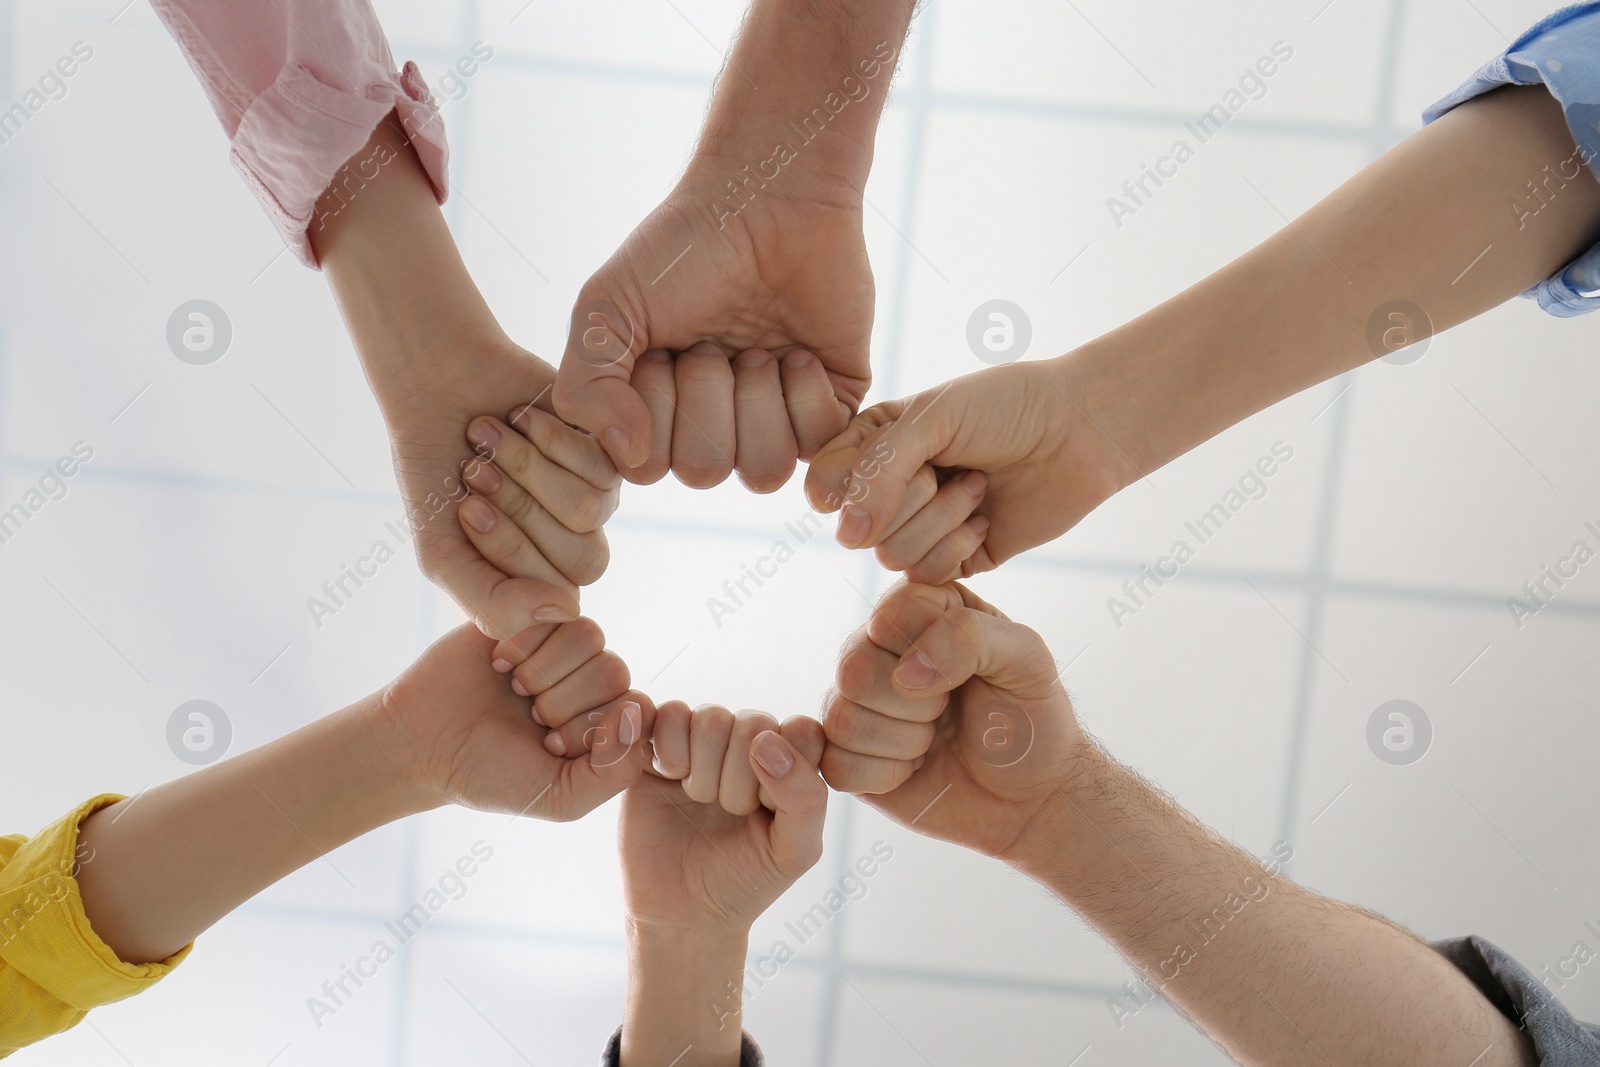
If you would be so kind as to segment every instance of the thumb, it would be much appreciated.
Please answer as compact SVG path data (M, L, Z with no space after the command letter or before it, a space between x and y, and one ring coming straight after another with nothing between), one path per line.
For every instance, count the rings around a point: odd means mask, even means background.
M645 350L645 331L638 319L609 297L584 295L573 308L567 344L554 388L553 400L557 415L597 437L619 469L633 469L648 460L651 441L651 419L645 404L630 384L636 358Z
M579 615L578 597L574 591L533 578L512 578L480 556L437 571L435 580L441 583L486 636L502 641L538 624L574 621Z
M561 767L547 808L552 819L565 822L581 817L634 783L646 770L648 746L643 742L650 736L655 710L648 697L636 691L630 691L614 703L594 731L590 751L575 759L565 761Z
M768 844L775 866L788 877L795 878L815 864L822 854L824 821L828 790L820 775L778 731L767 730L758 735L751 744L750 761L759 781L772 802L774 811L768 833Z
M956 582L950 585L962 593L963 605L950 608L909 645L890 678L897 691L920 698L954 690L975 676L1021 700L1043 699L1055 694L1061 686L1054 661L1041 638L1032 629L1007 619Z
M847 548L873 547L891 531L891 524L898 515L912 479L930 459L947 449L957 426L953 404L938 404L939 392L879 405L862 413L812 461L805 488L814 507L825 512L841 511L837 539Z

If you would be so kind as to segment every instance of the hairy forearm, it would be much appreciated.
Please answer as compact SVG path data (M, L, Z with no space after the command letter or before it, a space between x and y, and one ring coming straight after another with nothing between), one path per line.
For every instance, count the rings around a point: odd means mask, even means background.
M1502 89L1463 105L1397 146L1261 245L1168 302L1058 362L1068 393L1095 407L1089 414L1130 460L1129 480L1166 462L1276 401L1387 353L1369 342L1369 328L1384 306L1401 299L1420 308L1438 332L1496 306L1555 272L1600 238L1600 185L1587 168L1574 168L1575 148L1558 103L1541 87ZM1377 332L1391 326L1424 337L1427 323L1384 319ZM1529 182L1539 186L1546 205L1535 214L1515 207L1535 200ZM1566 179L1549 180L1562 166Z
M740 1060L742 1025L742 986L747 937L711 931L664 931L631 924L628 933L629 981L620 1057L621 1067L650 1067L666 1063L682 1067L736 1067Z
M1519 1067L1536 1062L1524 1038L1451 963L1408 932L1354 907L1317 896L1276 872L1289 850L1281 845L1269 864L1249 856L1212 834L1140 777L1098 752L1088 754L1012 862L1075 909L1129 960L1148 985L1168 998L1232 1055L1245 1064L1408 1065Z
M799 192L812 183L841 183L860 193L870 169L876 130L910 21L915 0L755 0L720 77L691 169L735 184L786 173Z
M97 811L83 822L79 836L90 858L77 874L85 911L96 933L127 963L147 963L165 959L258 892L324 854L377 827L437 804L431 795L414 787L388 758L370 699L349 707L271 743Z
M320 199L308 234L323 267L376 397L384 404L425 394L449 369L443 360L464 341L503 340L503 334L467 270L437 203L431 184L395 113L373 131L367 145L345 165Z

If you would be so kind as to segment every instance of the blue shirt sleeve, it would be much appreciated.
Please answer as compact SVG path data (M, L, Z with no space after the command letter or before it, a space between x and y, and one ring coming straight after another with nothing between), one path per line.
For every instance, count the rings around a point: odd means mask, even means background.
M1576 147L1573 157L1554 166L1544 185L1579 179L1587 166L1593 173L1600 155L1600 3L1594 2L1568 6L1543 19L1449 95L1430 106L1423 114L1423 123L1429 123L1468 100L1503 85L1545 85L1562 107ZM1600 245L1593 246L1556 274L1522 295L1537 300L1543 310L1561 317L1577 316L1600 308ZM1528 204L1520 210L1535 214L1540 204L1538 188L1530 191ZM1600 171L1590 174L1600 180Z

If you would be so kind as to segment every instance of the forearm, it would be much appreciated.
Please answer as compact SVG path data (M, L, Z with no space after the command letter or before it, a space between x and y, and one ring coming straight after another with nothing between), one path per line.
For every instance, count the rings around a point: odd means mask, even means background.
M1213 835L1138 776L1097 751L1088 755L1012 862L1071 906L1127 958L1151 987L1165 995L1232 1055L1245 1064L1372 1065L1388 1064L1510 1067L1535 1063L1524 1037L1449 962L1412 934L1357 908L1317 896Z
M1162 465L1247 416L1299 391L1386 353L1369 343L1369 325L1384 305L1400 299L1419 306L1437 332L1486 311L1551 275L1600 238L1600 185L1586 168L1542 194L1548 203L1533 216L1517 210L1560 164L1570 176L1576 150L1558 103L1541 87L1498 90L1464 105L1401 143L1260 246L1152 311L1059 361L1064 386L1132 462L1126 480ZM1426 336L1426 324L1415 323L1413 336Z
M373 131L367 145L349 160L320 198L308 233L380 404L425 394L449 368L439 353L450 353L467 341L508 342L466 268L435 199L430 183L395 114Z
M914 8L914 0L754 0L718 83L691 169L740 185L791 173L793 185L842 182L860 193L870 169L876 130Z
M652 1067L668 1063L679 1067L737 1067L741 1054L743 973L748 936L708 931L665 931L630 923L628 933L629 981L621 1048L620 1067Z
M96 933L127 963L164 960L256 893L326 853L382 825L437 804L431 795L412 786L384 753L369 698L269 744L97 811L83 822L79 839L93 858L79 867L78 880L86 913Z

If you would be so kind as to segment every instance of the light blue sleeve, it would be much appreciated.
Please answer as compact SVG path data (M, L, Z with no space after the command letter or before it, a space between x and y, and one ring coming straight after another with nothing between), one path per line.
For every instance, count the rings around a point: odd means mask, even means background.
M1548 168L1541 185L1529 187L1526 205L1511 204L1524 220L1539 211L1545 197L1553 195L1566 181L1581 179L1585 166L1598 181L1597 161L1600 157L1600 3L1590 2L1569 6L1543 19L1449 95L1427 108L1422 117L1425 125L1472 98L1505 84L1530 85L1543 83L1562 106L1577 149L1572 157ZM1600 245L1593 246L1556 274L1523 293L1552 315L1571 317L1600 309Z

